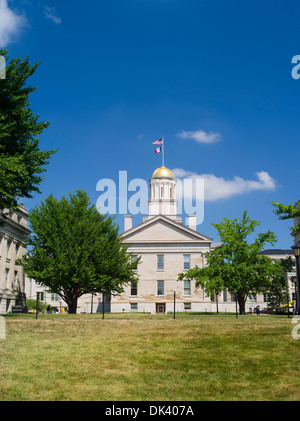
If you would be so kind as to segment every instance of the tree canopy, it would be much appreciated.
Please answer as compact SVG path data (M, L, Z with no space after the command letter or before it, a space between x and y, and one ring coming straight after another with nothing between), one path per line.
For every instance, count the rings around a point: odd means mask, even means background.
M0 49L0 55L4 57L6 61L6 79L0 79L0 212L6 209L17 209L17 203L20 198L25 197L30 198L34 192L40 193L39 186L43 179L41 175L45 170L51 156L55 151L45 151L40 149L40 139L38 136L49 126L49 122L38 122L39 114L35 115L32 110L29 95L37 89L27 84L27 79L34 74L40 63L39 62L31 66L28 58L10 58L7 50Z
M293 219L297 218L295 222L295 225L291 227L291 230L293 234L300 232L300 201L298 201L294 204L285 205L277 202L271 201L271 203L276 209L272 210L279 218L281 220Z
M241 314L245 313L245 303L249 295L266 292L269 290L272 277L275 275L275 267L271 258L264 255L260 254L266 243L274 244L276 240L275 234L270 231L258 234L253 242L249 243L247 239L249 235L253 234L260 222L250 219L246 210L241 218L235 219L224 218L222 222L212 224L218 231L222 244L206 254L207 265L202 268L196 267L191 269L186 273L180 273L177 280L192 279L196 279L196 287L202 287L209 295L213 292L218 294L225 289L236 296Z
M57 293L68 305L70 313L76 313L78 298L87 293L118 293L123 291L123 286L131 281L137 282L136 267L137 262L131 259L131 255L127 253L127 247L122 244L122 240L118 233L119 227L114 222L112 217L98 213L95 205L91 205L86 192L78 190L74 194L70 194L69 198L63 197L59 200L50 195L41 205L34 208L29 212L29 220L31 225L32 233L28 239L30 250L19 262L24 268L25 273L49 288L52 292Z
M293 269L293 262L290 256L288 258L279 260L274 262L274 272L268 293L268 307L271 309L278 309L282 304L286 304L290 299L288 280L288 272L291 272Z

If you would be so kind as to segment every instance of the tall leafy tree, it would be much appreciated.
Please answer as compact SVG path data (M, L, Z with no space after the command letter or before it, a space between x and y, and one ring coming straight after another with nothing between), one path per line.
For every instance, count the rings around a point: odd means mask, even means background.
M225 289L236 296L239 306L240 314L245 314L245 304L248 296L258 293L267 292L270 287L271 280L274 275L274 265L272 259L266 256L260 254L266 243L274 244L276 240L275 234L270 231L258 234L253 243L247 241L249 235L253 234L260 222L250 219L246 211L244 211L242 218L234 219L223 218L223 222L214 225L218 232L221 240L221 245L210 252L206 254L207 265L203 268L196 267L191 269L186 273L180 273L177 280L190 279L195 279L197 287L202 287L209 294L214 291L218 294Z
M36 90L36 87L28 85L27 79L34 74L40 63L36 63L32 67L28 58L10 58L7 50L0 49L0 55L4 57L7 63L6 70L6 79L0 79L0 213L4 209L17 209L17 203L20 198L25 197L30 198L34 192L40 192L39 186L43 179L41 175L45 170L51 156L55 151L45 151L40 149L40 139L38 136L49 126L49 122L38 122L39 115L34 115L31 107L30 98L30 94Z
M288 276L288 272L291 272L293 269L293 262L290 256L288 258L279 260L274 262L274 272L268 293L268 307L271 309L279 309L280 305L285 304L289 301L290 297L289 293Z
M291 227L292 234L295 234L300 232L300 200L293 205L294 204L285 205L278 202L271 201L271 204L276 208L272 211L279 217L280 220L295 219L295 225Z
M63 197L59 200L50 195L41 205L34 208L29 212L29 220L31 225L32 235L27 239L31 250L19 262L23 267L26 274L48 287L53 292L58 294L68 305L70 313L76 313L78 298L87 293L118 293L123 291L124 285L132 281L137 282L137 276L134 269L137 262L131 260L131 255L127 253L127 247L122 244L122 240L118 233L118 226L114 223L113 218L99 213L94 205L91 205L86 192L78 190L75 194L70 194L69 198Z

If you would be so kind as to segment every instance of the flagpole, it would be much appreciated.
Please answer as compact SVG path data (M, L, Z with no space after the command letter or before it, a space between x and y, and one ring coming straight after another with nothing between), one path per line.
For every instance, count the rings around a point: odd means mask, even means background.
M162 142L163 140L162 147L162 166L164 166L164 136L162 136Z

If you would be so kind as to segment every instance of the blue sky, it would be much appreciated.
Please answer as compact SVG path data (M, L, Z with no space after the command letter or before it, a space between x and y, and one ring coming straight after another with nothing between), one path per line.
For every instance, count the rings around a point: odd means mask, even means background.
M52 158L42 186L42 194L24 202L28 210L52 193L57 197L85 188L94 204L99 196L96 187L98 180L108 178L118 181L119 171L128 171L128 180L136 178L149 179L155 169L161 165L161 156L154 153L153 141L165 135L165 165L179 174L205 178L206 193L204 222L198 227L198 231L218 241L217 234L211 222L221 222L223 217L238 218L247 209L251 218L261 221L260 232L270 229L277 234L277 248L289 248L292 244L289 228L293 221L281 221L274 215L270 200L287 204L299 200L300 81L292 78L292 57L300 53L299 15L300 5L295 1L285 1L187 0L34 0L0 0L0 44L9 48L12 56L30 56L32 63L41 60L41 65L30 82L39 88L32 96L33 110L52 125L42 134L41 147L45 149L59 148L57 154ZM117 216L117 221L123 231L123 216ZM135 216L134 223L140 222L141 216Z

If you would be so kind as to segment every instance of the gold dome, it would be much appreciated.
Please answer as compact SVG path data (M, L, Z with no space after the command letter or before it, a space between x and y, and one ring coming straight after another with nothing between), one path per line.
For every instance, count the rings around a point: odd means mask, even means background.
M172 172L172 171L164 166L161 167L155 170L152 176L152 178L173 178L174 180L174 176Z

